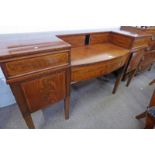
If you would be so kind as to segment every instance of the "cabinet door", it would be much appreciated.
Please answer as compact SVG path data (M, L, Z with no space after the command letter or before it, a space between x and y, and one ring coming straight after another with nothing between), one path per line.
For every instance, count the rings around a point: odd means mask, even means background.
M30 112L33 112L40 109L45 107L51 104L53 104L65 98L66 92L66 71L61 71L48 75L44 75L44 77L34 78L36 79L26 81L21 84L21 87L23 91L25 98L29 108Z

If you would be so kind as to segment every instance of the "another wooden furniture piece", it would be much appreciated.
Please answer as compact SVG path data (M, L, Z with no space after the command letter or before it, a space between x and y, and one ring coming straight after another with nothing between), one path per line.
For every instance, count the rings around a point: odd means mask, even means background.
M127 26L123 26L122 25L121 30L127 31L133 33L135 33L139 35L149 35L147 34L151 35L151 37L149 41L148 48L145 50L143 58L141 62L140 63L139 68L138 66L138 71L143 71L147 69L150 70L152 65L155 61L155 27L153 26L148 27L148 26L139 27Z
M145 125L145 129L151 129L155 127L155 90L154 90L151 100L149 106L145 112L141 113L141 114L136 116L136 119L140 119L145 117L146 118ZM151 83L150 81L150 85L155 83L155 81L154 79Z
M147 37L135 34L120 31L116 32L110 31L104 32L86 32L71 34L42 34L44 35L36 34L32 34L19 36L15 39L10 35L7 40L5 40L3 44L0 41L0 63L8 84L9 84L18 104L22 114L29 128L35 128L30 114L41 109L64 99L65 103L65 118L69 119L70 95L70 85L73 83L105 75L117 70L119 72L113 91L115 93L126 70L132 65L131 61L134 53L139 53L135 59L140 59L141 53L140 51L144 49L147 45ZM7 37L2 38L0 39L5 39Z

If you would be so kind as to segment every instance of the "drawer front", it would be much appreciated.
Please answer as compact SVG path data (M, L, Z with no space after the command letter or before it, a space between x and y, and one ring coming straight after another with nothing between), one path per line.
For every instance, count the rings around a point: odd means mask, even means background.
M25 58L21 60L17 60L9 62L8 62L5 64L6 72L8 75L8 77L19 76L19 75L23 75L27 73L30 73L38 71L44 69L49 68L56 67L68 64L69 59L68 57L68 53L66 52L67 53L63 52L65 53L60 53L47 55L41 56L30 58Z
M77 66L72 68L71 81L73 82L82 81L80 80L85 80L98 77L102 75L110 73L118 69L124 65L126 61L127 57L126 55L125 57L123 57L115 59L109 61L103 62L98 63L89 65L87 66L83 66L77 67Z
M145 38L140 38L142 39L136 39L134 42L133 47L136 48L143 46L146 46L147 47L149 43L149 40Z
M33 80L27 81L22 83L21 86L22 89L27 103L29 108L30 112L33 112L40 109L45 107L56 102L65 98L66 92L66 71L60 71L62 72L55 73L51 75L47 75L43 77L37 78Z

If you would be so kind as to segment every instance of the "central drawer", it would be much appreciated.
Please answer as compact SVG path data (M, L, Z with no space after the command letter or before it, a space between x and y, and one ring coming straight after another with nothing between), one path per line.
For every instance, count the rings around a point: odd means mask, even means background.
M82 66L78 66L72 67L71 80L72 82L76 82L89 79L91 78L95 78L103 75L108 74L118 69L124 65L127 59L128 55L125 55L125 56L110 60L96 63L95 64L91 64Z
M43 55L41 57L41 55L34 57L26 58L28 57L18 60L14 61L10 61L5 64L6 72L9 78L12 77L24 75L26 74L35 72L40 71L44 69L53 68L66 65L69 64L69 56L68 52L62 52L60 53L51 54Z

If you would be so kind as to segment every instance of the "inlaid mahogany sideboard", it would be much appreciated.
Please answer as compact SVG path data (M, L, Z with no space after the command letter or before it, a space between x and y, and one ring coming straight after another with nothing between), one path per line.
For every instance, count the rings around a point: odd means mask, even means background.
M136 70L144 52L144 49L148 47L150 35L136 34L120 30L115 30L103 31L88 32L74 32L54 33L50 32L44 33L38 33L1 36L0 39L0 63L7 82L10 86L25 121L29 128L35 128L31 115L31 113L63 100L64 100L65 119L69 119L70 99L70 86L77 82L94 78L117 71L117 78L114 86L113 93L115 93L119 85L119 84L127 70L134 68Z

